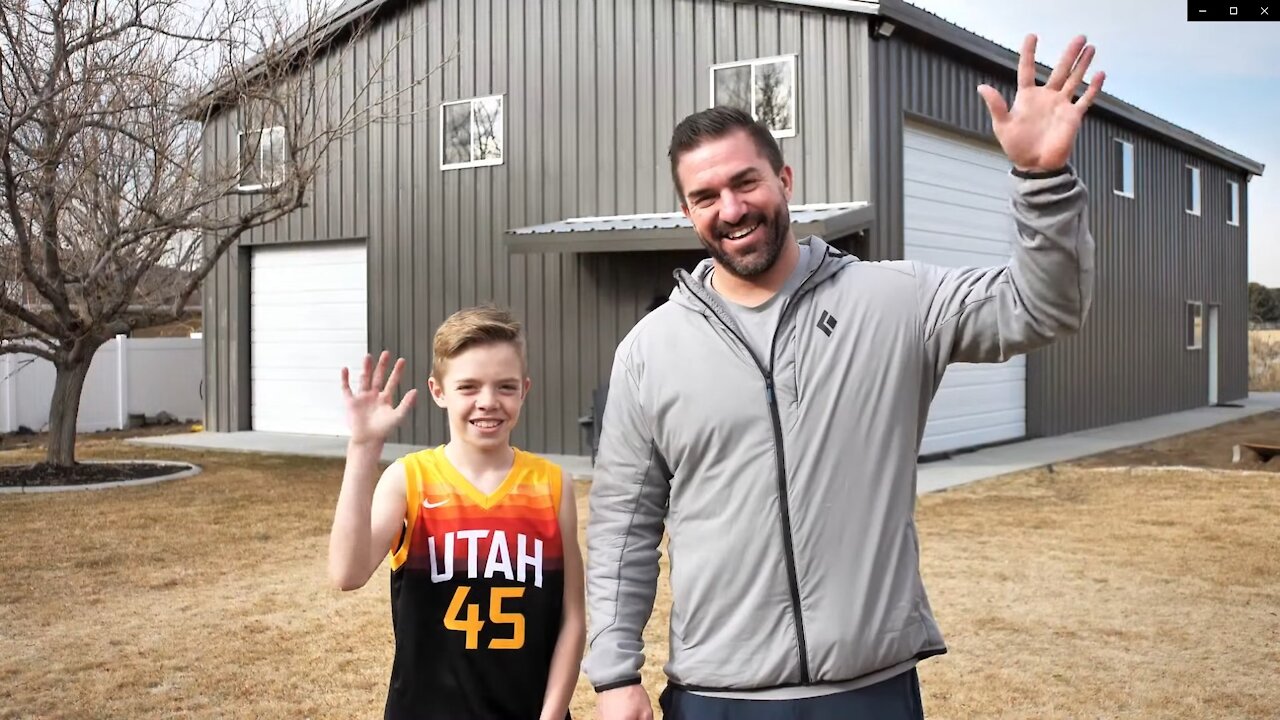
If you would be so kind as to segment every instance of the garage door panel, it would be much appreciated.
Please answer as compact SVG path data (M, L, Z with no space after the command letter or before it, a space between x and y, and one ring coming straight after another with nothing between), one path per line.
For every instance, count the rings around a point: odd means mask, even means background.
M352 304L313 306L304 300L297 304L292 305L256 306L259 311L266 311L255 315L252 323L253 333L271 333L283 331L329 330L351 334L360 333L362 337L364 329L367 325L366 315L367 309L363 304L359 305Z
M269 410L276 407L293 409L301 407L321 409L326 414L342 410L343 404L339 376L335 373L329 378L314 377L310 378L291 377L282 379L274 377L270 383L261 384L254 394L255 405L264 406Z
M367 296L366 289L362 286L357 288L302 290L283 288L255 288L251 295L251 301L262 307L289 305L294 304L304 296L308 304L315 305L363 304Z
M962 238L972 238L992 242L1003 242L1005 253L1010 253L1009 244L1014 227L1008 215L1004 213L961 207L920 198L904 198L904 228L951 235Z
M354 357L358 360L365 356L365 342L353 340L333 332L328 338L318 333L280 333L280 337L270 333L267 337L255 336L253 340L253 365L259 365L263 363L305 363L309 359L319 359L325 361L331 361L340 357Z
M968 188L958 188L937 184L927 180L906 180L904 186L904 198L930 200L949 205L979 209L1002 215L1008 214L1010 204L1009 195L997 196L976 192Z
M255 347L288 346L294 346L300 343L321 345L338 344L362 348L366 347L366 341L352 337L353 333L350 329L332 328L310 330L290 329L270 332L264 331L256 331L251 333L251 339Z
M367 284L362 274L359 279L352 277L352 267L331 264L320 266L280 267L271 268L257 267L257 281L252 283L253 294L291 295L297 293L343 291L349 294L362 292ZM363 295L356 299L363 299Z
M348 434L340 386L340 368L349 367L358 380L361 364L367 352L367 254L363 245L294 245L256 248L251 255L251 397L253 428L264 431L342 436Z
M1012 185L1008 161L999 150L930 130L908 127L904 133L904 259L953 268L987 268L1006 264L1011 254L1015 228L1009 202ZM1026 434L1026 357L1018 357L999 364L953 363L946 369L930 408L920 452L930 454L1019 438Z
M983 363L951 363L938 388L982 386L1024 382L1026 378L1026 357L1019 356L1002 363L987 364Z
M1003 265L1009 260L1008 243L1001 243L917 230L910 230L903 234L905 241L910 244L912 252L908 259L953 267L983 267Z
M262 344L255 345L252 361L253 367L261 373L255 377L265 377L261 374L267 371L283 369L324 368L332 371L334 378L343 366L358 371L365 356L363 343L306 343L297 345L279 344L266 345Z
M1025 407L1025 393L1018 390L1015 384L1008 382L983 385L956 386L945 388L940 387L935 396L935 402L930 414L930 421L957 418L968 418L972 421L980 421L983 415L1005 411L1023 411Z
M1025 396L1023 383L1018 380L1001 379L982 382L967 378L945 385L940 385L935 395L955 401L963 401L963 407L950 407L944 402L938 409L938 417L959 412L985 412L995 408L1004 408L1023 405ZM963 374L957 371L956 375Z
M267 270L276 269L290 270L295 268L328 265L347 266L364 263L366 252L365 245L358 243L316 243L301 245L271 245L259 246L254 249L253 267Z
M977 197L988 203L1008 200L1008 191L1011 181L1007 174L1008 166L1001 171L930 155L911 155L909 149L904 157L904 176L920 186L950 189L951 194L965 194Z
M972 416L983 422L974 422L973 418L967 417L939 418L933 425L934 434L939 436L967 434L977 431L982 431L984 425L989 426L1006 427L1024 422L1026 414L1022 408L1001 408Z
M1006 158L1000 153L973 143L941 136L922 129L908 128L904 134L904 149L916 150L911 155L930 155L950 161L961 162L979 167L993 170L1002 173L1007 172L1009 164Z
M1025 417L1009 417L1008 422L998 422L991 418L979 425L967 420L952 424L940 423L931 427L921 444L920 455L928 455L1005 441L1022 436L1025 432Z

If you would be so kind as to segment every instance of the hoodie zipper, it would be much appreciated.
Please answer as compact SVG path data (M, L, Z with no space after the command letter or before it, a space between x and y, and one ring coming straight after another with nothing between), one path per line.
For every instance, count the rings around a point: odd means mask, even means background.
M787 313L796 302L810 291L801 289L793 298L788 298L780 314L778 324L771 339L769 365L766 369L745 340L732 326L717 315L716 310L681 278L680 283L714 315L719 318L726 328L743 346L756 365L765 382L766 397L772 423L776 453L777 486L779 494L781 527L784 546L784 557L792 603L793 618L797 631L798 652L800 657L801 685L811 685L811 678L807 650L807 643L802 614L788 497L783 430L775 391L774 372L774 360L778 335L787 318ZM826 259L825 255L801 284L803 289L822 267Z

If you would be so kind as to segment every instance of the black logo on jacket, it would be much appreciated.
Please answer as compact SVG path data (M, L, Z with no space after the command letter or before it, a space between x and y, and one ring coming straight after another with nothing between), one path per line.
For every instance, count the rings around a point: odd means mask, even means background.
M816 326L829 337L830 337L837 324L837 320L826 311L824 310Z

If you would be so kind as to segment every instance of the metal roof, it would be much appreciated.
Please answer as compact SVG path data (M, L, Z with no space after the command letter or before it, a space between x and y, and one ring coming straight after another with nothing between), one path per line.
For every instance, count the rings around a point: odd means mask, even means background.
M960 50L1015 71L1019 57L1016 52L903 0L755 0L781 4L880 16L936 38ZM1108 94L1104 90L1096 99L1094 106L1195 150L1256 175L1262 175L1265 165ZM348 27L389 5L394 6L406 0L347 0L316 25L310 36L322 36L318 42L300 34L287 44L302 47L311 44L313 51L325 42L337 37ZM209 106L235 100L218 96L221 88L215 87L200 92L185 111L192 119L203 118ZM1042 79L1047 78L1050 68L1038 62L1038 73Z
M506 230L505 239L509 251L516 254L555 252L579 253L672 250L694 250L702 248L691 223L681 212L668 213L620 215L601 217L572 218L533 226ZM874 222L874 211L868 202L856 202L791 205L792 229L798 237L817 235L834 238L867 228Z

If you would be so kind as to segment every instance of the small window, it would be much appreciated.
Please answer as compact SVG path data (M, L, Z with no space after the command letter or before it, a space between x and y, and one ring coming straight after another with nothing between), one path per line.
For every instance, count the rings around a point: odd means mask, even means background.
M1113 165L1114 171L1114 192L1119 195L1130 198L1135 197L1134 147L1132 143L1117 138L1115 139Z
M442 104L441 108L442 156L442 169L498 165L502 164L504 155L503 96L490 96Z
M1235 181L1228 181L1229 198L1228 209L1228 217L1227 221L1229 225L1239 226L1239 210L1240 200L1239 183Z
M1199 169L1188 165L1186 169L1184 185L1185 187L1185 208L1187 213L1199 216L1201 213L1201 204L1200 173Z
M1187 304L1187 317L1186 330L1187 336L1186 345L1188 350L1197 350L1201 348L1202 344L1202 302L1190 301Z
M287 170L287 153L285 132L283 127L275 126L256 131L241 132L239 136L238 158L240 170L240 181L238 189L244 191L251 191L279 185L284 181Z
M746 111L770 128L775 137L793 137L797 135L796 86L796 56L782 56L715 65L711 69L711 106L733 106Z

